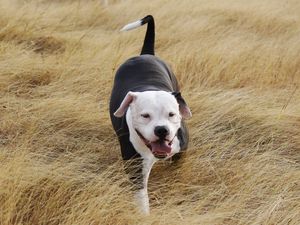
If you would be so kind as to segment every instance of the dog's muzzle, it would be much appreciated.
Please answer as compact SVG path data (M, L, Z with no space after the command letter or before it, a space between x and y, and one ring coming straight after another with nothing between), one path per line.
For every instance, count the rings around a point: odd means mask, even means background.
M172 146L171 148L174 139L176 135L174 137L171 141L166 139L161 139L161 138L156 141L152 142L148 140L136 129L135 130L136 132L141 139L144 143L150 150L155 157L161 159L163 159L167 157L171 154Z

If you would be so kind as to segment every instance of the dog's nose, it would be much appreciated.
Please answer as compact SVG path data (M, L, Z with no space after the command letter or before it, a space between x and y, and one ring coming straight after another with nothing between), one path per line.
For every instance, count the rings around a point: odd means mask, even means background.
M169 129L167 127L163 126L156 126L154 130L154 134L158 137L161 138L161 139L166 137L169 133Z

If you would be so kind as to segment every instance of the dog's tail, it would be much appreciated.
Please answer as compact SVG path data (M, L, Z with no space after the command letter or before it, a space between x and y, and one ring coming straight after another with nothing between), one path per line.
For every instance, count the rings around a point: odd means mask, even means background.
M142 19L132 23L130 23L124 26L121 30L122 31L127 31L141 26L147 23L148 23L147 29L145 37L144 42L141 53L141 55L146 54L154 55L155 33L155 26L154 19L152 15L148 15Z

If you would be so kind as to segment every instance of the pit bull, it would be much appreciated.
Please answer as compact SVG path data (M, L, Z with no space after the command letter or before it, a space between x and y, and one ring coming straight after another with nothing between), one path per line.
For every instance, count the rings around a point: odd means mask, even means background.
M147 215L149 212L149 201L147 189L148 180L151 169L153 165L156 161L169 159L187 149L188 141L188 131L186 126L184 120L190 118L192 114L184 99L181 95L177 81L175 76L168 65L156 56L154 52L155 36L155 25L153 16L149 15L142 19L124 26L121 31L130 30L141 26L147 23L147 30L140 56L133 57L124 62L118 69L116 73L110 100L110 115L113 127L118 137L123 160L134 160L134 163L126 165L126 170L134 184L136 188L135 196L139 209Z

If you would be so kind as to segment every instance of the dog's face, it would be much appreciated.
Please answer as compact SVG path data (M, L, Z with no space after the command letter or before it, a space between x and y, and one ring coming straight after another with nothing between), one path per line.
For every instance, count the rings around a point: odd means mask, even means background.
M119 108L114 114L116 117L122 117L125 113L128 107L130 107L131 122L130 126L132 126L137 135L142 141L151 151L157 158L166 158L172 151L172 146L173 142L176 137L177 132L181 125L182 118L187 118L191 116L190 110L185 103L181 106L176 96L171 93L163 91L146 91L144 92L129 92L124 99Z

